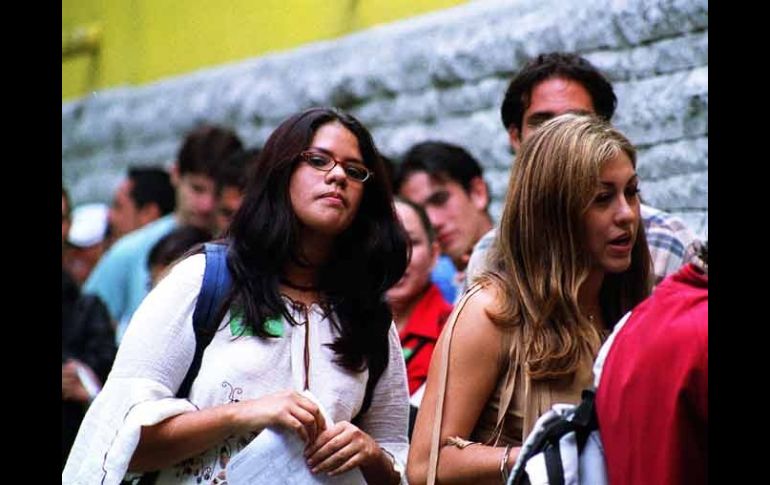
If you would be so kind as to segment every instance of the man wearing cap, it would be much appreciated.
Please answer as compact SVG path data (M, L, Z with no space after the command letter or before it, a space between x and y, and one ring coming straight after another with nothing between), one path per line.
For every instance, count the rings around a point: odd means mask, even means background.
M80 206L74 209L71 218L71 225L63 254L63 265L78 284L82 285L106 249L108 226L108 208L105 204L95 203Z
M106 307L96 295L81 295L79 286L63 266L62 271L62 361L61 365L62 407L62 469L65 464L81 422L90 403L99 391L111 368L116 352L113 326ZM74 215L70 213L70 203L66 190L62 186L62 242L63 250L67 240L87 245L95 240L103 240L106 223L106 206L94 209L84 205ZM84 225L84 221L97 221L97 223Z
M209 230L213 230L215 209L215 185L214 178L217 168L222 161L238 150L242 149L242 143L235 133L227 129L207 125L194 130L184 140L171 173L171 180L176 190L176 206L175 211L124 236L111 247L98 264L84 285L84 292L97 294L104 300L117 326L116 338L119 343L132 315L150 289L150 275L146 262L149 252L156 242L175 228L182 225L190 225Z

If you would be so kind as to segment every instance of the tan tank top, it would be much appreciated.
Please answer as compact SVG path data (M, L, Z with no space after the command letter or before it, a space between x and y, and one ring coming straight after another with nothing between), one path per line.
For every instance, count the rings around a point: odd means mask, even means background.
M510 366L514 362L518 362L519 344L512 346L515 332L511 330L503 333L503 348L509 348L511 353L506 357L504 353L500 363L500 376L493 393L482 411L469 440L492 445L505 445L520 446L533 427L537 419L556 403L567 403L576 404L580 402L582 390L592 387L593 381L592 367L595 354L585 355L583 363L571 378L547 381L532 381L528 378L524 378L524 373L520 365ZM506 408L499 437L496 428L500 415L501 404ZM514 392L505 392L512 388Z

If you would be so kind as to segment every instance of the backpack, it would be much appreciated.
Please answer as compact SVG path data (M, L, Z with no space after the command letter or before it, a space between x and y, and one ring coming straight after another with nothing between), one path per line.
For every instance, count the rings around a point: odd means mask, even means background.
M194 357L176 394L176 398L184 398L188 397L193 382L197 376L200 369L203 352L215 335L218 323L223 319L229 305L229 295L232 284L232 278L226 263L228 245L221 243L204 243L203 250L206 259L203 279L193 314L193 325L196 341ZM370 403L373 393L373 384L378 381L370 374L365 393L364 404L354 420L364 413L368 407L367 399ZM151 485L156 482L159 471L144 473L136 485Z
M595 395L594 389L587 389L582 392L581 401L578 405L566 404L554 404L551 409L539 418L524 443L507 483L509 485L607 485L608 481L603 447L600 439L594 401Z
M194 357L176 394L176 398L188 398L192 384L200 369L203 352L214 336L218 322L222 319L227 309L226 298L232 285L232 279L226 264L227 245L219 243L204 243L203 250L206 260L202 283L193 313L193 326L196 342ZM154 485L159 475L159 471L145 472L137 481L135 485ZM133 482L124 479L122 483L127 484Z
M176 395L179 398L185 398L189 396L191 386L200 369L203 352L212 339L216 331L216 326L223 317L227 307L225 300L232 285L232 279L226 263L228 245L215 243L204 243L203 250L206 260L202 284L193 314L193 325L196 341L195 353L192 361Z

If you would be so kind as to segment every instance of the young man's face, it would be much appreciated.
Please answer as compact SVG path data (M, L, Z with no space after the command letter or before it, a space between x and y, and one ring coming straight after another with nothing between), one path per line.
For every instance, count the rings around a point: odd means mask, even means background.
M224 186L217 200L217 209L215 218L216 230L218 235L222 235L229 227L232 221L234 215L240 207L243 199L243 193L237 186Z
M137 205L131 196L131 192L133 188L133 181L127 177L119 186L115 193L111 207L108 214L111 231L111 235L115 240L140 227Z
M443 252L449 255L458 269L463 270L467 264L467 259L474 245L491 226L490 222L485 210L488 202L488 194L483 180L479 177L472 179L468 193L457 181L449 179L441 180L423 171L417 171L409 175L401 186L399 194L415 203L424 207L436 231L437 239Z
M523 114L521 133L515 126L511 126L509 132L509 138L512 148L518 152L521 144L538 127L546 121L567 112L595 114L592 98L588 91L577 81L560 78L549 78L535 85L531 92L530 104Z
M215 184L213 178L202 174L189 173L172 177L176 188L177 206L176 212L180 223L194 226L208 230L214 229L214 218L216 205Z

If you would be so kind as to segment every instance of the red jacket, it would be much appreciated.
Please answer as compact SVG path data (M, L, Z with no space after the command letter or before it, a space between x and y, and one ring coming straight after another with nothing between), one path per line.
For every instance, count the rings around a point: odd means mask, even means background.
M600 433L604 446L610 483L635 484L707 484L708 376L708 277L697 271L691 263L662 282L648 299L635 308L626 324L618 332L605 361L596 396L596 406Z
M426 380L432 353L442 328L452 309L452 305L447 302L436 285L432 283L427 291L415 307L406 325L400 332L400 339L406 362L406 366L410 395L414 393Z

